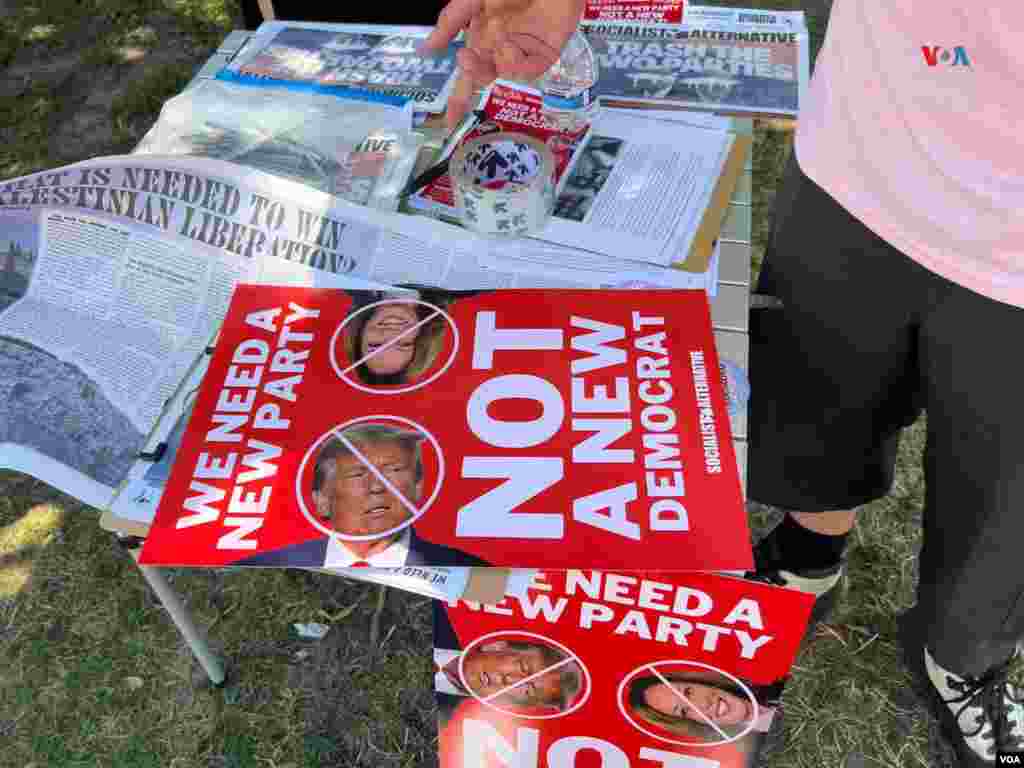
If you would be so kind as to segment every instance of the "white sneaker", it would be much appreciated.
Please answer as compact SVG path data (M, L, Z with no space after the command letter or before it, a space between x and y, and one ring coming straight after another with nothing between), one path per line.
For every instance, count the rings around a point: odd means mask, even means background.
M923 649L924 667L934 695L932 703L960 759L965 766L992 766L996 764L997 749L1004 752L1024 751L1024 692L1008 680L1008 670L1012 660L991 670L980 678L962 677L941 667L926 649Z

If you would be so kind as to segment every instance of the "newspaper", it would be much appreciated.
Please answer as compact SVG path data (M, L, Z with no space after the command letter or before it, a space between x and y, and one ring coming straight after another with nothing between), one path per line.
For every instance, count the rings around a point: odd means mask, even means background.
M643 118L649 120L659 120L716 130L730 130L732 125L732 118L712 113L674 109L659 109L651 107L639 108L614 108L618 114L625 114Z
M725 131L655 120L603 109L595 120L588 144L582 149L560 191L552 219L535 237L558 244L589 250L609 256L625 254L664 266L685 262L733 147L735 136Z
M344 287L354 278L378 283L444 286L452 290L518 287L692 287L687 273L528 240L496 242L431 219L379 212L334 198L292 181L215 159L133 155L101 158L0 183L0 467L31 474L95 507L107 507L164 409L218 327L238 281Z
M218 75L218 79L235 80L250 83L285 83L328 92L349 89L367 90L382 95L411 100L418 112L443 113L453 83L456 69L455 55L461 43L450 44L444 55L421 57L415 52L431 30L425 27L398 27L271 21L261 25L243 51Z
M603 104L613 106L651 105L743 115L795 118L809 79L808 33L802 12L763 12L751 10L689 7L681 24L602 21L584 22L583 27L599 60L600 77L595 89Z
M793 30L806 29L806 18L803 11L768 10L760 9L710 6L687 4L683 21L692 25L754 25L766 28L786 29Z
M175 394L168 403L147 441L143 455L132 464L119 490L109 506L110 520L100 519L103 527L144 537L154 517L183 437L203 378L208 368L210 347L202 352Z

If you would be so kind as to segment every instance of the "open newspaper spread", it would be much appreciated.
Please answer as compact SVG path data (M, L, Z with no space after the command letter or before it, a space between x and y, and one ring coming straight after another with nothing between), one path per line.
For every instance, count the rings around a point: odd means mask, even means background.
M705 110L728 114L795 118L809 79L809 39L802 12L762 12L753 10L688 6L682 24L606 21L584 22L583 27L599 60L600 77L594 91L604 105L613 107L650 106Z
M701 291L508 290L455 292L424 287L413 294L239 284L220 334L140 561L152 565L344 568L380 566L628 567L637 562L668 569L741 569L751 567L749 537L706 297Z
M411 100L418 112L443 113L452 86L456 69L455 55L461 43L452 43L443 55L421 57L415 51L432 29L425 27L394 27L365 25L311 23L292 21L270 21L262 24L240 54L218 75L219 79L251 83L284 84L331 93L349 90L366 90L385 96L393 96Z
M295 183L218 160L137 155L103 158L0 183L0 455L0 466L32 474L93 506L104 507L125 476L160 413L219 326L235 284L241 281L317 285L349 285L352 278L392 285L406 283L464 289L527 287L687 287L690 281L681 272L529 240L495 242L427 218L380 213L341 201Z
M362 253L380 233L369 226L323 219L327 199L294 184L286 203L261 174L258 180L225 163L114 156L0 183L0 241L6 257L0 280L0 387L5 393L0 429L0 464L38 477L93 506L105 506L135 460L150 430L217 328L238 280L317 285L369 285L352 279L348 252Z
M435 605L434 638L435 695L439 706L439 768L559 768L584 765L623 768L749 768L762 765L759 752L770 730L803 635L814 598L808 594L727 576L639 571L628 572L571 571L538 573L525 597L484 606L467 602Z

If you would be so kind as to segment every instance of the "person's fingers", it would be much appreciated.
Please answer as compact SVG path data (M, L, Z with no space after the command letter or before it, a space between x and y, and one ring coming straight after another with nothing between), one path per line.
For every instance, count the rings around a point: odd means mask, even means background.
M472 20L467 31L467 45L456 54L459 67L458 76L449 99L448 108L446 112L446 122L450 130L456 126L466 112L473 106L472 102L476 90L490 84L497 76L492 53L487 46L491 45L487 31L488 22L485 16L479 15Z
M494 63L494 52L503 37L502 26L502 18L481 14L473 19L467 31L467 43L466 47L474 53L479 64L486 68L480 72L480 78L488 80L493 79L496 75Z
M469 24L472 19L482 13L484 5L484 0L450 0L440 14L436 25L430 34L417 49L417 53L426 53L435 52L446 46Z
M498 76L520 80L532 80L541 76L558 60L560 49L531 34L507 33L495 52L495 64Z
M456 55L456 62L460 72L465 75L472 77L474 70L477 66L477 55L470 49L466 48L459 51Z
M475 89L474 80L466 73L460 70L448 100L445 119L449 131L454 130L462 118L470 108Z
M457 54L457 60L461 71L471 79L478 88L488 85L498 76L493 59L485 54L480 53L471 49L464 49Z
M519 14L506 25L503 37L505 42L500 51L495 51L500 75L514 79L529 80L539 78L555 63L570 38L577 29L584 10L585 0L539 0L530 9ZM546 13L542 24L537 23L538 2L544 2Z

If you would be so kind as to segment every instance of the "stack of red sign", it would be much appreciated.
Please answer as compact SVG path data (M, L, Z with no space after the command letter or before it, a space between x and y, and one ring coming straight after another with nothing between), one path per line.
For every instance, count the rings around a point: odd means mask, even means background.
M435 630L436 689L442 712L441 766L471 768L699 768L747 765L767 729L807 619L809 596L704 571L743 571L752 567L750 540L706 296L702 291L507 290L454 293L431 289L379 292L240 285L227 315L141 560L146 564L328 567L493 566L542 569L525 596L493 605L437 604Z

